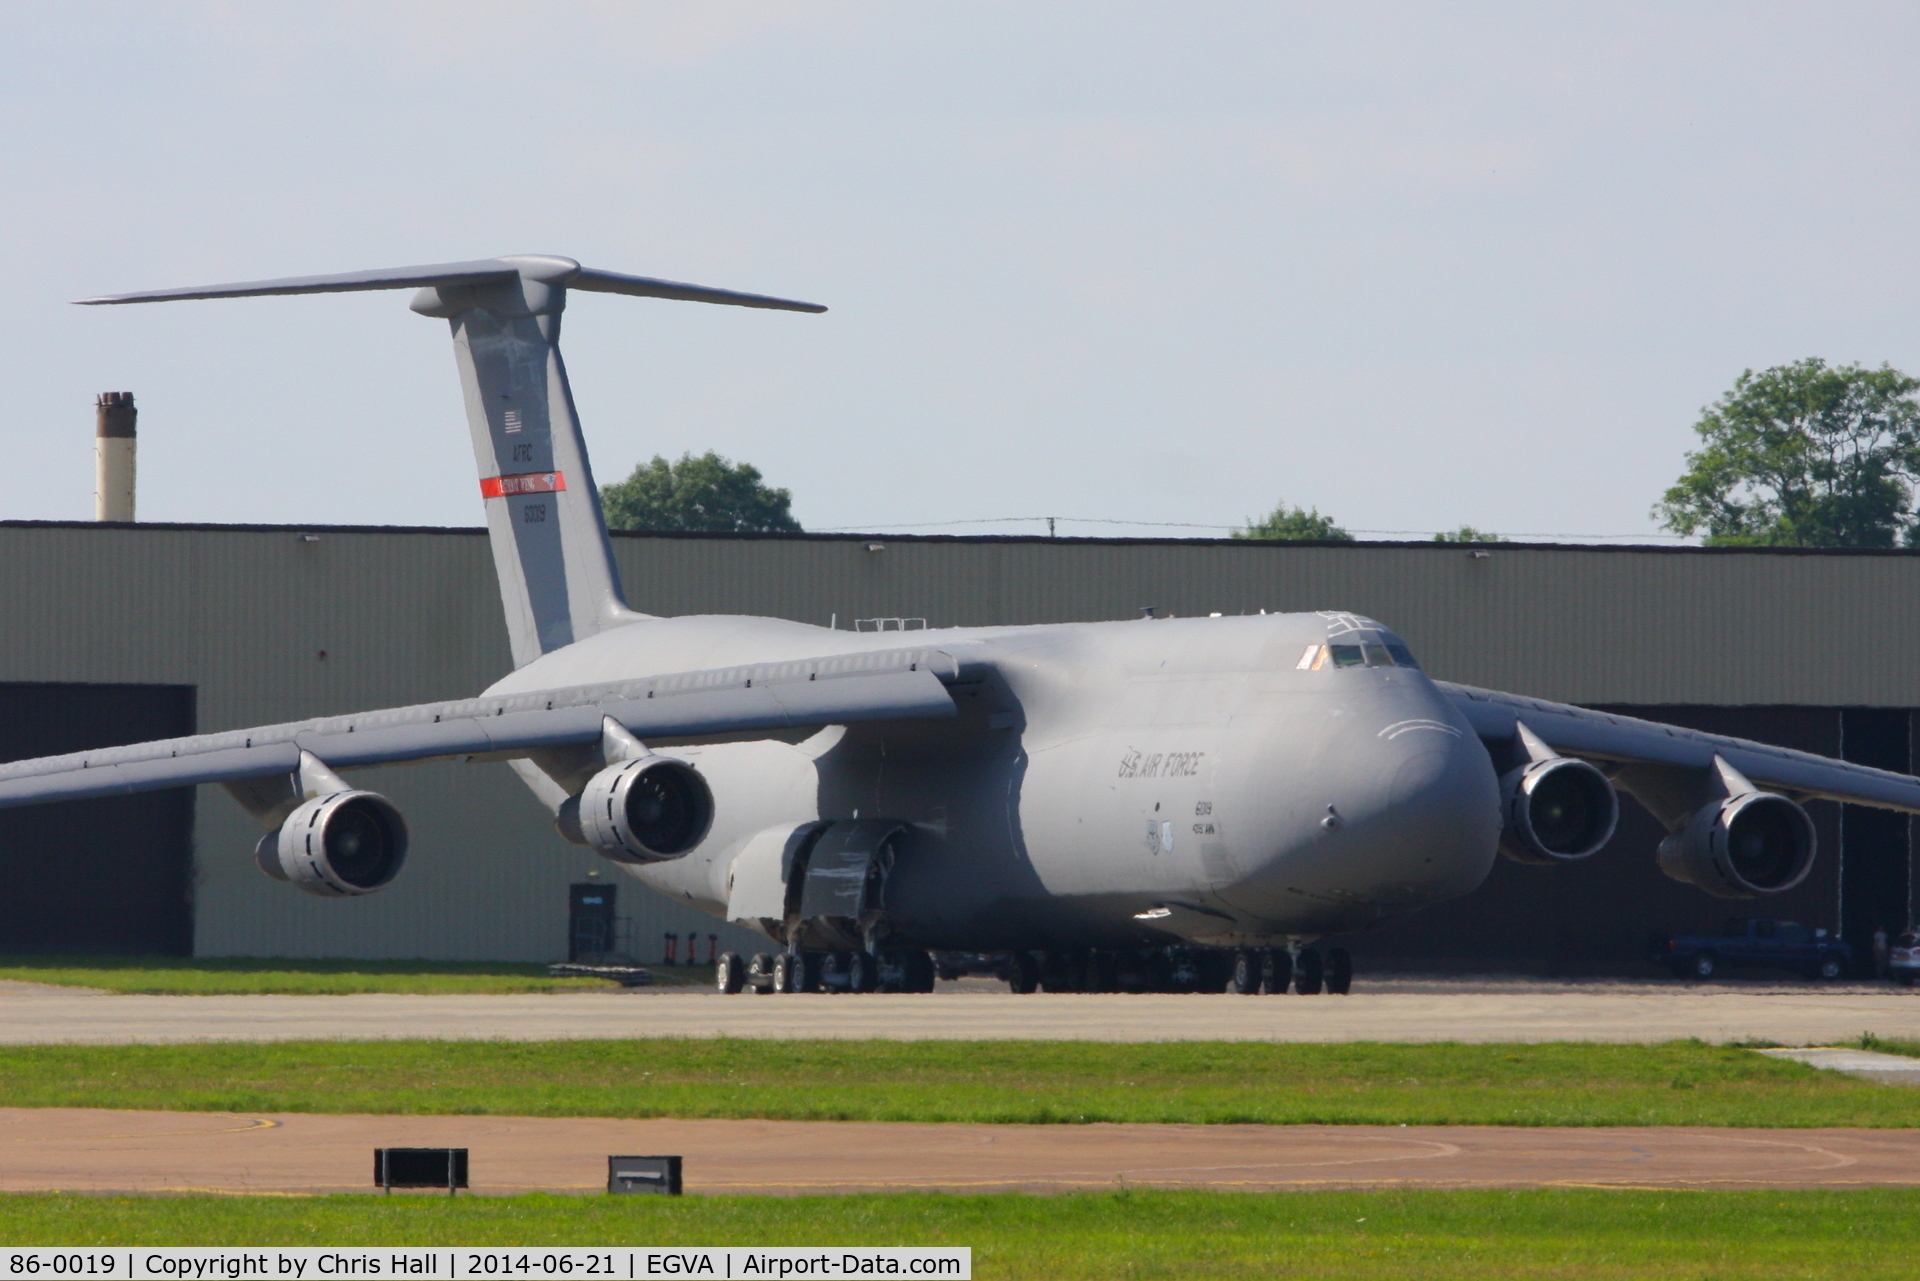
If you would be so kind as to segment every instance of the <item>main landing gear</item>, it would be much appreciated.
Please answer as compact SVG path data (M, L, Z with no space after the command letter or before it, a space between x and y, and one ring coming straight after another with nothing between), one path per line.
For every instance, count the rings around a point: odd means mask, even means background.
M1351 958L1344 949L1262 949L1168 948L1143 951L1017 951L998 955L941 953L940 966L955 961L953 977L994 968L1015 994L1150 992L1347 994L1353 977ZM935 956L919 950L889 950L876 953L803 951L744 955L728 951L717 958L716 985L721 993L932 993L937 973Z
M1282 949L1171 948L1137 952L1015 952L1007 954L1000 973L1013 992L1143 992L1256 993L1345 994L1350 991L1353 971L1350 955L1339 947L1323 953L1309 947L1292 953Z
M747 958L733 951L722 954L716 962L716 986L721 993L730 995L749 990L757 994L783 993L864 992L924 993L934 990L935 970L932 957L926 951L840 952L794 951L775 954L759 953Z

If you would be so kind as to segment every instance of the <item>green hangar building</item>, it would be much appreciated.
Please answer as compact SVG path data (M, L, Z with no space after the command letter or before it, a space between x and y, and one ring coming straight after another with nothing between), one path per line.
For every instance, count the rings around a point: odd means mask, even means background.
M1146 607L1181 616L1337 609L1371 615L1398 630L1433 676L1814 751L1881 768L1910 771L1920 690L1920 552L1100 539L615 534L614 547L630 601L651 614L754 613L846 628L924 619L931 627L1139 618ZM0 522L0 760L473 695L511 667L485 530ZM666 932L734 946L750 937L652 893L553 833L547 814L501 764L439 762L381 770L378 786L406 813L415 841L406 873L382 894L322 901L264 877L252 862L259 827L217 788L0 811L0 952L141 952L197 955L554 960L568 952L568 886L594 879L617 884L631 950L654 961ZM1649 932L1713 930L1729 912L1788 916L1859 941L1912 920L1914 875L1906 817L1816 801L1821 850L1814 874L1792 892L1748 905L1717 900L1663 878L1653 860L1659 827L1628 799L1613 843L1587 861L1554 869L1501 862L1477 893L1343 942L1366 970L1638 974Z

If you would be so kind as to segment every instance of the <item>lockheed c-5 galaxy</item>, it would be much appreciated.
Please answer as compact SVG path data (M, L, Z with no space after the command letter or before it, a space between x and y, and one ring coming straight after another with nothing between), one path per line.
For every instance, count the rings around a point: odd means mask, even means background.
M656 617L630 610L622 592L556 340L570 289L818 313L820 306L582 268L565 257L519 257L101 297L98 304L413 287L413 310L450 322L516 668L478 697L20 761L0 767L0 805L11 806L219 781L267 829L254 854L264 873L320 896L371 894L403 870L408 828L388 799L345 782L336 771L436 758L506 760L551 812L561 837L594 849L655 890L766 934L767 952L723 958L718 980L726 991L932 990L935 950L996 954L1016 990L1347 990L1346 955L1313 944L1474 890L1499 854L1540 865L1586 859L1609 840L1624 790L1669 829L1656 854L1666 874L1726 898L1781 893L1805 879L1816 852L1809 797L1920 813L1920 780L1790 750L1432 680L1387 626L1343 611L853 633L761 616Z

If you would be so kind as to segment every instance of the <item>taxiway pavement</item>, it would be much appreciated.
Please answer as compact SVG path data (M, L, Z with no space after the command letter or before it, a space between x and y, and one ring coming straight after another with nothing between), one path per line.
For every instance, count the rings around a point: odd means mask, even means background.
M724 1036L770 1039L1050 1039L1128 1041L1211 1040L1329 1042L1356 1040L1498 1042L1568 1040L1641 1043L1695 1037L1715 1042L1755 1039L1790 1045L1827 1045L1861 1036L1920 1039L1920 994L1890 986L1726 985L1707 987L1646 983L1402 980L1347 996L1127 995L1016 995L978 990L916 995L719 996L687 989L553 995L141 996L22 984L0 991L0 1043L151 1043L395 1038L535 1040Z
M1920 1130L1848 1130L1197 1125L1012 1125L199 1113L0 1108L0 1190L305 1193L372 1191L372 1149L383 1146L467 1147L474 1193L603 1192L609 1154L672 1152L684 1156L686 1191L697 1194L800 1194L912 1189L1057 1191L1122 1185L1250 1190L1347 1186L1596 1186L1780 1188L1920 1185Z

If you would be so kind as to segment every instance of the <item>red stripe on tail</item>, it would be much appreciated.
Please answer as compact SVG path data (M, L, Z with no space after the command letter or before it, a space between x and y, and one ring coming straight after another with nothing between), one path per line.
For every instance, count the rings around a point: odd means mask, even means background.
M567 490L566 480L563 472L551 472L483 478L479 481L483 498L494 498L522 494L560 492Z

